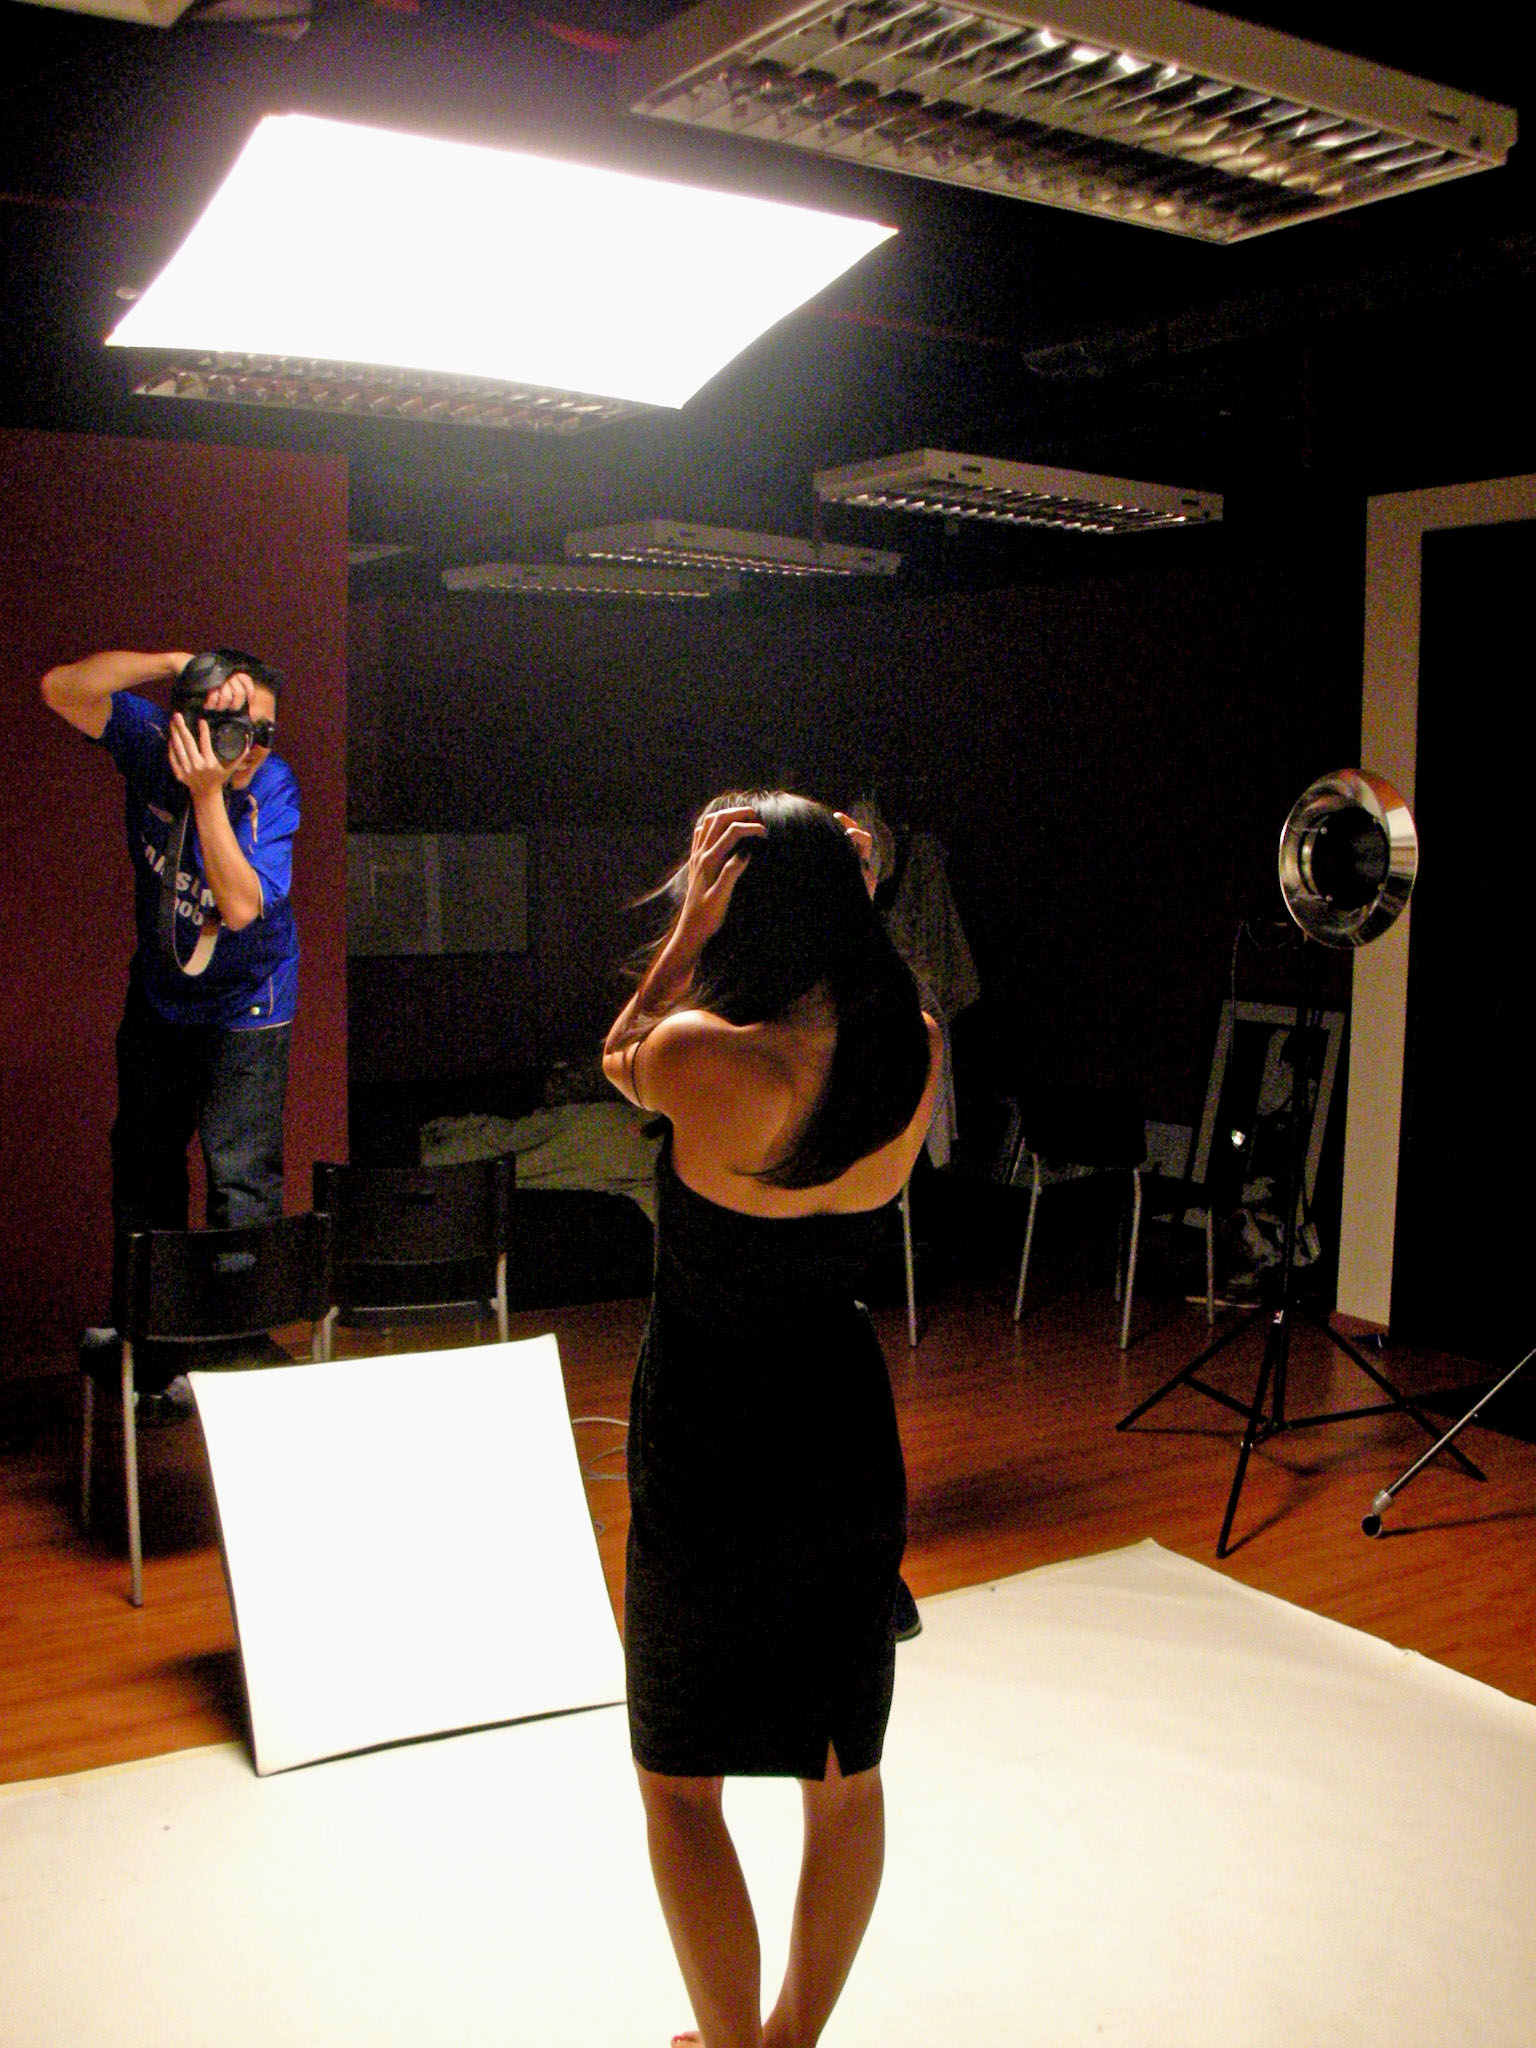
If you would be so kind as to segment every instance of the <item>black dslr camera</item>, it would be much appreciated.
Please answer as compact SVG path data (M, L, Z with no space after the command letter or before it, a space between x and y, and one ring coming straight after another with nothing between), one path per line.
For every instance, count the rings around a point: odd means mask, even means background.
M207 722L213 755L226 767L234 766L250 746L269 747L275 734L275 720L252 718L246 709L205 710L206 696L236 673L248 674L252 681L277 690L275 672L257 659L227 648L194 655L172 686L171 712L180 712L195 738L199 719Z

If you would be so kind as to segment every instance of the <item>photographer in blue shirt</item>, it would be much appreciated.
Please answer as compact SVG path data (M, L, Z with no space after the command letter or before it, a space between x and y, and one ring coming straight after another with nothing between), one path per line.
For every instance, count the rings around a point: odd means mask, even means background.
M290 896L293 839L299 823L299 794L291 769L271 751L282 676L257 658L225 648L210 656L106 651L55 667L41 681L48 707L106 750L125 780L127 843L134 870L137 941L117 1044L118 1108L111 1136L113 1217L118 1227L185 1229L189 1223L188 1145L199 1135L207 1171L207 1224L234 1227L281 1216L283 1204L283 1117L299 949ZM177 682L189 666L215 678L189 719L134 694L140 686ZM176 879L172 944L162 911L162 879L188 813Z

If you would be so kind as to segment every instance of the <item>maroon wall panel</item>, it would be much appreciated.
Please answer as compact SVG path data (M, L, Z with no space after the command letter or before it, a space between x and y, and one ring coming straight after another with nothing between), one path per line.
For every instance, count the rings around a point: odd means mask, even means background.
M341 459L100 437L0 432L0 720L4 1061L0 1084L0 1182L7 1204L0 1232L0 1378L67 1357L80 1328L106 1315L110 1262L107 1137L114 1105L113 1044L132 946L131 879L124 838L121 782L110 762L43 707L37 685L45 668L101 647L194 649L216 643L244 645L276 661L292 682L283 703L281 750L298 775L303 808L293 889L303 952L287 1119L289 1208L306 1207L312 1159L344 1156L346 1048L345 857L347 471Z

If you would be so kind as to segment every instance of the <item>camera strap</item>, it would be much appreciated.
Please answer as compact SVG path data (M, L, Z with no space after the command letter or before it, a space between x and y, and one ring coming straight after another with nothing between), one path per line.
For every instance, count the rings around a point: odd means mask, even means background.
M207 910L191 953L183 960L178 946L177 879L181 871L191 813L190 796L182 788L180 806L174 812L160 881L158 928L163 954L184 974L190 977L201 975L210 964L222 925L217 909Z

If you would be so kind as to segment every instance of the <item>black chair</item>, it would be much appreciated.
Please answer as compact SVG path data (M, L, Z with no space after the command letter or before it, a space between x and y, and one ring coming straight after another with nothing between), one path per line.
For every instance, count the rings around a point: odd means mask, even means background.
M1146 1164L1135 1177L1121 1347L1129 1343L1133 1291L1142 1224L1147 1218L1200 1218L1204 1230L1206 1321L1214 1326L1216 1305L1215 1245L1218 1228L1243 1206L1246 1185L1254 1169L1255 1132L1263 1114L1257 1103L1270 1040L1291 1028L1287 1010L1229 1002L1222 1005L1203 1104L1183 1172L1168 1173ZM1326 1012L1320 1020L1325 1031L1342 1032L1342 1017ZM1327 1117L1327 1095L1318 1114Z
M410 1317L473 1305L477 1314L488 1304L494 1311L500 1341L508 1339L507 1260L514 1161L500 1158L414 1168L316 1163L313 1175L313 1205L334 1219L337 1299L341 1319L350 1322L373 1316Z
M240 1228L198 1231L122 1231L115 1243L113 1297L117 1341L81 1345L80 1362L84 1374L81 1521L90 1528L96 1385L121 1391L132 1605L143 1605L136 1415L140 1395L158 1392L187 1365L197 1363L193 1347L223 1340L252 1338L303 1320L311 1324L311 1358L328 1359L334 1310L331 1224L324 1215L305 1214Z
M1231 1212L1238 1199L1227 1182L1219 1185L1209 1176L1196 1178L1166 1174L1154 1165L1143 1164L1133 1172L1133 1194L1129 1254L1126 1264L1120 1349L1128 1349L1142 1223L1145 1217L1177 1218L1193 1213L1203 1219L1205 1258L1205 1301L1207 1326L1215 1325L1215 1231L1218 1218Z
M1120 1091L1076 1088L1045 1091L1022 1105L1022 1134L1007 1177L1015 1184L1026 1181L1030 1189L1028 1217L1013 1311L1014 1322L1021 1321L1040 1199L1047 1188L1104 1173L1126 1174L1134 1217L1147 1156L1145 1124L1139 1104ZM1115 1294L1123 1304L1120 1342L1123 1349L1128 1341L1131 1293L1137 1237L1133 1219L1129 1270L1124 1259L1124 1224L1121 1220L1117 1242Z

